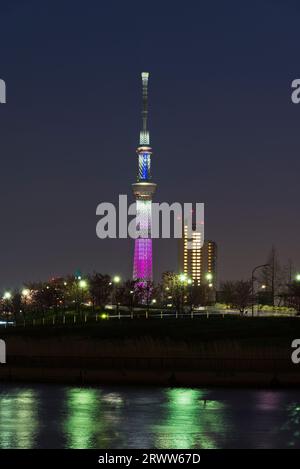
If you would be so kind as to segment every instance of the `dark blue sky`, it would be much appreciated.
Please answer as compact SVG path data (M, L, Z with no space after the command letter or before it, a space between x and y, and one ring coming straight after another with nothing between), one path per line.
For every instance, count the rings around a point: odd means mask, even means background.
M204 202L206 207L206 237L217 241L219 248L219 279L247 278L253 266L264 261L272 245L276 245L283 263L291 257L300 270L299 233L300 106L291 104L291 80L300 77L299 47L300 37L300 7L297 1L134 2L108 1L33 1L1 2L0 77L7 82L7 104L0 107L1 169L0 199L1 213L0 264L0 288L8 288L27 280L46 278L77 270L131 274L133 242L129 241L99 241L95 234L97 204L102 201L116 201L118 194L130 193L136 174L136 149L140 124L141 92L140 71L150 71L150 126L153 151L153 180L159 184L155 201ZM177 243L161 240L154 243L155 278L164 270L177 268Z

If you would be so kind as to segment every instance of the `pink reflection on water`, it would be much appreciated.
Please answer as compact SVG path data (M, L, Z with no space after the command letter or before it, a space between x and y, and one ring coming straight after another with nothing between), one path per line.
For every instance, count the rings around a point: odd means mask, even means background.
M281 399L281 394L280 392L268 391L260 391L257 396L258 400L257 407L259 410L268 411L272 411L278 409Z

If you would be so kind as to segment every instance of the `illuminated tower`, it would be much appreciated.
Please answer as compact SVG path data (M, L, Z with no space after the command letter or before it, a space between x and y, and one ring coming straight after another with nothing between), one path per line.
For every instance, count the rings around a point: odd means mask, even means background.
M137 182L132 185L133 191L136 201L136 211L137 227L141 236L135 240L133 274L133 280L139 280L143 285L148 281L152 281L152 252L151 223L152 213L151 209L152 201L152 197L156 188L156 184L151 181L151 159L152 151L150 144L149 132L147 127L148 109L148 83L149 73L145 72L141 73L142 81L143 98L142 121L142 129L140 133L139 145L137 149L138 161L138 167Z

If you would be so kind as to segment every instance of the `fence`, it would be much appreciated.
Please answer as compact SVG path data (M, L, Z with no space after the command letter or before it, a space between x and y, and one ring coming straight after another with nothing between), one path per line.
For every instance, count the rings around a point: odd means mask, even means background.
M100 313L71 313L47 315L43 317L29 318L25 320L21 320L16 323L13 321L2 321L1 325L5 327L15 326L22 327L26 327L45 326L49 327L54 326L72 326L90 324L95 324L110 320L122 320L145 319L158 319L162 320L175 319L182 320L187 319L208 318L217 317L222 318L231 317L251 317L251 313L241 315L239 311L231 311L208 309L199 311L191 310L193 311L178 313L178 311L145 309L130 311L112 311ZM279 313L275 311L256 314L255 317L294 317L297 315L291 312L287 313Z

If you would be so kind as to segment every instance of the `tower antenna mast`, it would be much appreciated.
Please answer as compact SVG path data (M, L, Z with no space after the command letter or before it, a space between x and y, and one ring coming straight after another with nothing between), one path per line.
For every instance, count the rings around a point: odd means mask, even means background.
M150 141L149 135L149 131L147 130L148 112L148 85L149 73L147 72L142 72L141 77L142 75L142 95L143 99L142 118L142 129L140 133L140 145L149 145Z

